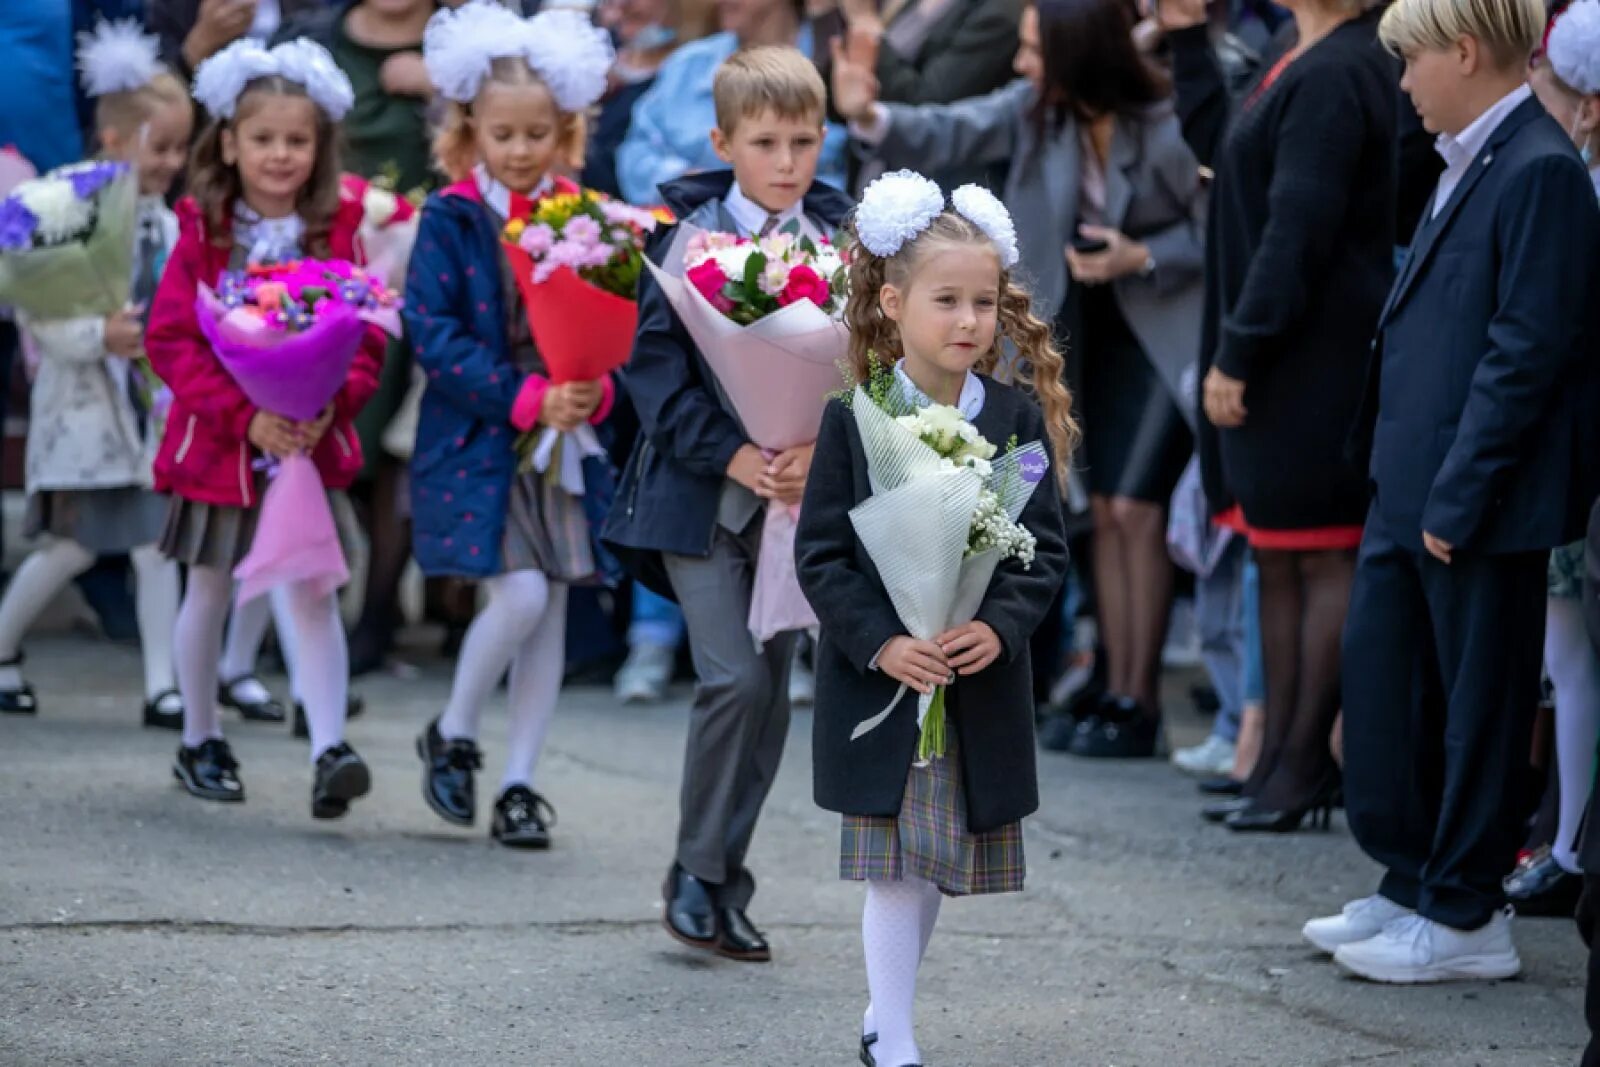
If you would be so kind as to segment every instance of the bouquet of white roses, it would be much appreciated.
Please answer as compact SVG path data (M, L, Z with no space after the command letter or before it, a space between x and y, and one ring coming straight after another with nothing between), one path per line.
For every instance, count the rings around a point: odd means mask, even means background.
M1003 454L954 408L933 404L899 413L910 406L897 389L875 385L871 391L858 386L851 404L866 456L873 495L849 513L853 528L874 564L902 624L913 637L924 641L975 618L998 565L1010 558L1031 566L1036 538L1017 520L1049 467L1048 453L1042 443L1010 444ZM943 686L918 700L919 760L943 756L947 749ZM854 729L852 740L865 735L886 720L908 690L903 684L886 708Z
M0 204L0 303L12 304L36 319L53 319L109 315L126 307L129 298L135 242L137 181L133 170L125 163L91 161L62 167L16 186Z

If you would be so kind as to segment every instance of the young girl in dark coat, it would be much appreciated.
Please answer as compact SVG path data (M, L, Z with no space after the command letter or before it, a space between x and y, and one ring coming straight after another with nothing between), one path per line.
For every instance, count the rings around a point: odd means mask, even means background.
M821 624L814 726L814 778L817 803L844 815L840 875L868 882L862 932L871 1000L862 1028L861 1061L894 1067L921 1062L911 1029L916 973L944 896L1019 891L1024 875L1020 820L1038 808L1029 637L1049 610L1068 563L1057 478L1042 478L1020 519L1038 541L1033 563L1002 562L973 621L924 642L908 636L848 515L872 494L862 442L849 406L835 400L824 415L797 535L797 574ZM857 381L872 379L875 360L893 368L894 387L917 408L934 402L955 407L991 443L1044 441L1064 473L1074 432L1062 370L1048 327L1029 312L1029 298L1009 277L1016 249L1009 217L991 196L984 211L954 209L928 210L906 227L904 204L875 206L870 189L856 218L859 237L851 249L850 364ZM913 764L919 734L916 695L946 683L949 743L944 756ZM883 725L852 741L854 729L892 703L901 684L909 688ZM1019 352L1006 385L993 379L1004 336Z

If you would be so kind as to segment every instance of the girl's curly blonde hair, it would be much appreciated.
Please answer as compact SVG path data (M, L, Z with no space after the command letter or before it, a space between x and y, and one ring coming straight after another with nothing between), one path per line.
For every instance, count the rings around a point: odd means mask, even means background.
M858 384L870 381L874 362L890 367L904 356L899 327L883 313L878 299L885 284L904 290L913 279L920 262L934 249L955 245L975 246L994 252L991 238L960 213L948 208L919 235L908 242L893 256L879 257L859 242L852 227L847 227L844 240L848 263L849 294L844 317L850 333L848 359L852 375ZM981 356L973 370L992 376L1000 362L1002 340L1009 338L1018 349L1018 359L1008 367L1006 377L1032 394L1042 408L1059 478L1064 479L1080 433L1072 412L1072 398L1064 382L1065 361L1055 345L1050 327L1032 314L1030 295L1013 281L1009 271L998 267L1000 296L995 344Z

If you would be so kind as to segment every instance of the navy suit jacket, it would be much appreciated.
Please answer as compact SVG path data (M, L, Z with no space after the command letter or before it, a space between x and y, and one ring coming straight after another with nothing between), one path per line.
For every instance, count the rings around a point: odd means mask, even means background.
M1426 214L1379 321L1371 362L1365 427L1372 450L1370 465L1377 515L1396 542L1421 552L1423 531L1473 553L1511 553L1551 548L1580 538L1600 483L1600 351L1600 212L1592 183L1565 132L1530 98L1502 121L1436 218Z

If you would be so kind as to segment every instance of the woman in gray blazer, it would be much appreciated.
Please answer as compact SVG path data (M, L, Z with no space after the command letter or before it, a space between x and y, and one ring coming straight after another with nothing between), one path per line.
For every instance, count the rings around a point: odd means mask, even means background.
M1158 676L1171 596L1172 569L1165 542L1167 501L1192 452L1193 370L1202 314L1204 197L1198 164L1182 135L1167 80L1133 46L1131 13L1123 0L1040 0L1025 11L1015 69L1022 79L991 94L948 105L914 107L879 103L873 74L835 50L834 105L873 154L892 166L938 170L956 162L1009 164L1003 197L1018 222L1022 256L1018 271L1033 289L1036 315L1055 320L1074 357L1095 537L1093 562L1101 636L1107 654L1109 695L1073 736L1071 752L1088 757L1154 756L1160 732Z

